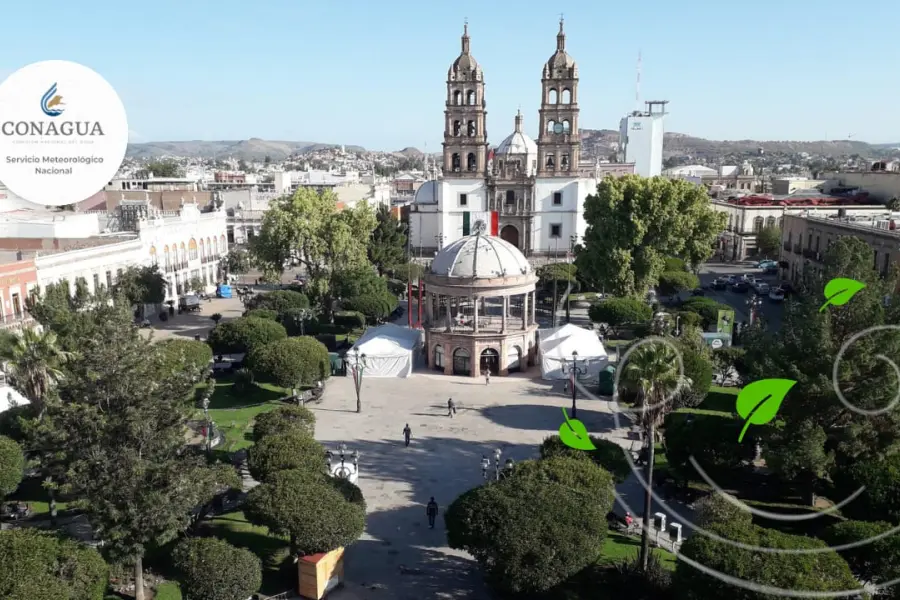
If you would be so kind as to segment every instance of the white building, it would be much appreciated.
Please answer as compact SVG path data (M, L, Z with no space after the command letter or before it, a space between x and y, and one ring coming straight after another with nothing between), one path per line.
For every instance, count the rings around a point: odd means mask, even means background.
M662 172L664 133L664 121L667 114L666 109L667 101L648 101L646 111L635 111L621 120L620 125L620 146L622 150L622 160L626 163L633 163L635 174L645 177L659 176Z
M439 249L471 233L476 222L485 220L488 234L499 236L527 255L564 256L571 246L581 240L585 232L584 203L586 196L594 192L602 170L598 163L582 163L580 158L581 144L578 123L578 69L574 59L565 52L565 36L561 20L556 51L543 66L541 106L539 112L539 136L536 142L524 133L521 112L515 117L514 130L495 150L489 152L486 128L485 82L482 69L470 52L470 39L466 28L462 37L462 52L449 68L444 121L443 178L422 183L409 210L410 242L413 254L430 257Z

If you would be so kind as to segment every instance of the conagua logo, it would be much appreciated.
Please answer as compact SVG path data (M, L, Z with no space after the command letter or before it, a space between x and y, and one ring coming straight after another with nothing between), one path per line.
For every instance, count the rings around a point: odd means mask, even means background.
M51 87L47 91L41 98L41 109L48 117L56 117L62 114L65 110L62 96L57 94L57 83L53 83Z
M105 136L101 123L94 121L5 121L0 126L0 133L6 136L50 136L54 137L59 136L67 137L75 135L80 136ZM62 96L58 94L58 88L57 83L53 83L40 99L40 105L43 113L50 117L57 117L63 114L65 107Z

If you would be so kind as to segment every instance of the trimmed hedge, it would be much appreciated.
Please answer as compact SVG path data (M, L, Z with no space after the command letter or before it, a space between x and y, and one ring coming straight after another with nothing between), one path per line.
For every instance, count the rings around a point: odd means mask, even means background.
M700 296L696 296L688 299L683 302L680 307L681 311L686 311L695 313L699 315L701 319L702 326L705 330L717 323L719 310L734 310L730 306L716 301L710 298Z
M324 447L302 431L294 430L283 433L270 435L261 438L248 452L248 467L251 474L257 481L266 481L278 472L297 469L307 472L325 474L326 468L326 457Z
M18 443L8 437L0 436L0 502L7 495L15 491L23 479L25 463L25 459L22 449Z
M366 315L361 312L352 310L347 310L345 311L339 311L334 313L334 325L348 330L361 329L365 328L366 324Z
M589 316L592 322L601 323L606 323L613 327L634 323L642 323L651 319L653 314L652 307L645 302L634 298L611 298L592 305L589 310Z
M395 295L386 290L384 292L373 295L364 295L350 298L343 301L343 306L346 310L359 312L365 316L369 321L379 321L388 317L398 307L398 301Z
M632 471L627 459L624 454L625 450L617 444L608 440L594 436L589 436L596 449L587 451L573 449L563 443L559 435L555 435L545 438L540 447L540 455L542 459L548 459L556 457L565 457L591 461L611 474L617 483L625 481Z
M298 291L292 290L276 290L271 292L253 296L248 303L248 309L268 309L280 314L290 309L309 308L310 304L308 297L304 294Z
M302 336L279 340L252 348L245 361L256 381L267 382L286 389L291 389L325 380L331 373L329 350L320 342L311 336Z
M215 354L236 354L249 352L252 348L287 338L287 332L281 324L270 320L253 317L242 317L219 324L211 331L207 342Z
M266 436L275 435L296 431L312 437L314 436L316 419L315 414L305 407L289 405L280 407L274 410L260 414L255 418L253 429L253 438L256 443Z
M160 351L167 366L173 370L180 371L187 369L197 378L209 371L211 362L213 358L213 351L208 344L200 341L176 338L160 341L155 345Z
M256 593L262 584L262 564L260 558L248 550L235 547L223 540L215 538L188 538L179 543L175 548L173 554L173 563L181 575L180 579L186 597L192 600L242 600Z
M279 312L269 309L260 308L256 309L252 309L246 312L243 316L248 317L267 319L277 321L279 316Z

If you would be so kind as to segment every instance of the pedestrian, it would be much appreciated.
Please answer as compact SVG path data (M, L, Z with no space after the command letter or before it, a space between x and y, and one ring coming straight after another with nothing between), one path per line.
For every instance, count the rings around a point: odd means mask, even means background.
M489 385L490 383L490 371L489 369L485 371L485 377L486 385Z
M408 423L404 427L403 431L403 435L405 440L405 445L407 448L410 444L411 433L411 429Z
M452 418L457 411L456 406L452 398L448 398L448 416Z
M428 503L426 508L426 512L428 519L429 524L429 528L434 529L436 519L438 512L438 505L433 496Z
M564 393L568 393L569 391L569 382L567 378L564 382Z

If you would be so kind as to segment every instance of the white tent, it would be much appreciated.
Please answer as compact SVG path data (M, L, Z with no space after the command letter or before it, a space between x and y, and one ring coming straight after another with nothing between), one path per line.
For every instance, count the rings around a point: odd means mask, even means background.
M14 407L30 404L29 400L9 385L0 385L0 414Z
M547 380L569 379L568 365L573 361L573 351L577 352L578 366L586 371L581 377L586 378L595 378L608 364L608 356L602 343L595 332L571 324L567 324L557 328L539 331L539 345L542 379ZM562 369L566 364L566 372Z
M380 326L369 328L356 343L350 352L354 352L358 349L360 354L366 354L366 365L364 373L366 377L407 377L412 373L416 358L421 355L422 339L422 331L392 324L385 324Z

